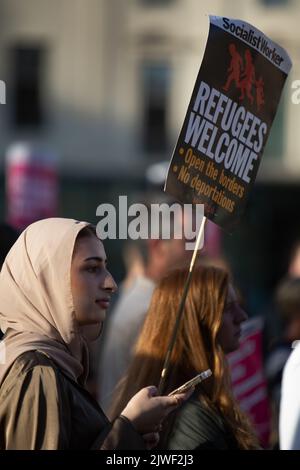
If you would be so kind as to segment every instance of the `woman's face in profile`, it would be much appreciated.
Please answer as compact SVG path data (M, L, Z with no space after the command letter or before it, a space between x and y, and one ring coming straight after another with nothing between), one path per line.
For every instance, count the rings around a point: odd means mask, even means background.
M111 275L108 271L106 265L107 261L103 243L95 236L86 236L77 240L75 244L71 267L71 288L75 313L76 318L80 326L90 326L89 332L93 332L91 339L95 339L99 336L110 302L111 295L115 291L117 287Z
M239 347L239 343L241 332L241 323L247 319L247 315L245 311L241 308L235 291L231 284L229 286L227 298L222 318L222 322L218 334L218 340L224 352L227 353L231 352L235 350Z

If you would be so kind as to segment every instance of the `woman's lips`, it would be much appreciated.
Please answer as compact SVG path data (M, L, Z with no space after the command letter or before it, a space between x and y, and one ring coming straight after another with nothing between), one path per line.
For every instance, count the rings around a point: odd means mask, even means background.
M110 300L106 299L98 299L97 301L96 299L96 303L103 309L107 309L108 308L110 304Z

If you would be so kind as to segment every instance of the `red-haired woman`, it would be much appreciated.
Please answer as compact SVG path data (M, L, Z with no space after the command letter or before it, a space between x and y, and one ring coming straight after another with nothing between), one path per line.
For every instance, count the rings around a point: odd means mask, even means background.
M160 448L179 450L222 449L252 449L258 447L257 440L245 416L240 409L232 394L226 354L238 348L242 322L248 317L240 306L234 289L226 272L220 269L202 266L195 269L186 301L184 313L175 347L172 354L170 372L167 378L165 392L167 394L203 370L211 369L213 375L197 387L193 395L164 425L161 435ZM182 296L187 269L180 269L172 272L161 281L154 292L146 319L135 349L135 355L127 374L117 389L115 404L111 411L111 416L117 416L128 399L142 387L150 383L158 384L162 367L167 350L179 303Z

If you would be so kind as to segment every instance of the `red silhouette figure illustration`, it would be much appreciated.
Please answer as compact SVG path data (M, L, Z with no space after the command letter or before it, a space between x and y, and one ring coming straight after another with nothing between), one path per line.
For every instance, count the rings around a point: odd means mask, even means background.
M243 65L242 57L241 57L236 48L235 44L231 43L229 46L229 51L231 56L231 60L230 65L228 69L229 74L226 83L223 87L224 91L228 91L230 86L233 80L235 83L236 87L240 88L240 76Z
M240 91L239 101L243 101L246 97L253 105L255 96L256 105L258 110L265 104L264 95L264 81L262 77L256 80L256 73L250 49L246 49L244 57L244 62L235 45L232 42L229 46L229 51L231 58L230 65L227 71L228 75L226 83L222 88L223 90L228 91L233 81L236 87Z
M264 82L262 77L260 77L259 80L256 81L256 99L257 109L260 110L261 105L265 104L264 97Z
M252 104L253 104L254 98L251 92L252 92L252 88L255 83L255 69L252 60L251 52L248 48L245 53L245 69L244 69L240 83L241 94L239 98L240 100L244 100L245 95L245 91L247 96L251 103Z

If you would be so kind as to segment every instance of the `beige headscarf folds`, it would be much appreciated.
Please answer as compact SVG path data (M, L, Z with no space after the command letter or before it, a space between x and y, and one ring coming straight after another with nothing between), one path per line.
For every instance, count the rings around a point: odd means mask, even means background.
M84 383L88 372L88 351L86 342L81 334L75 319L71 288L70 273L72 257L75 241L78 234L89 223L76 221L71 219L53 218L39 221L29 226L20 236L8 254L2 268L0 275L0 328L6 334L2 346L5 356L4 363L0 364L0 385L14 360L21 354L30 350L39 350L46 354L71 378L80 383Z

